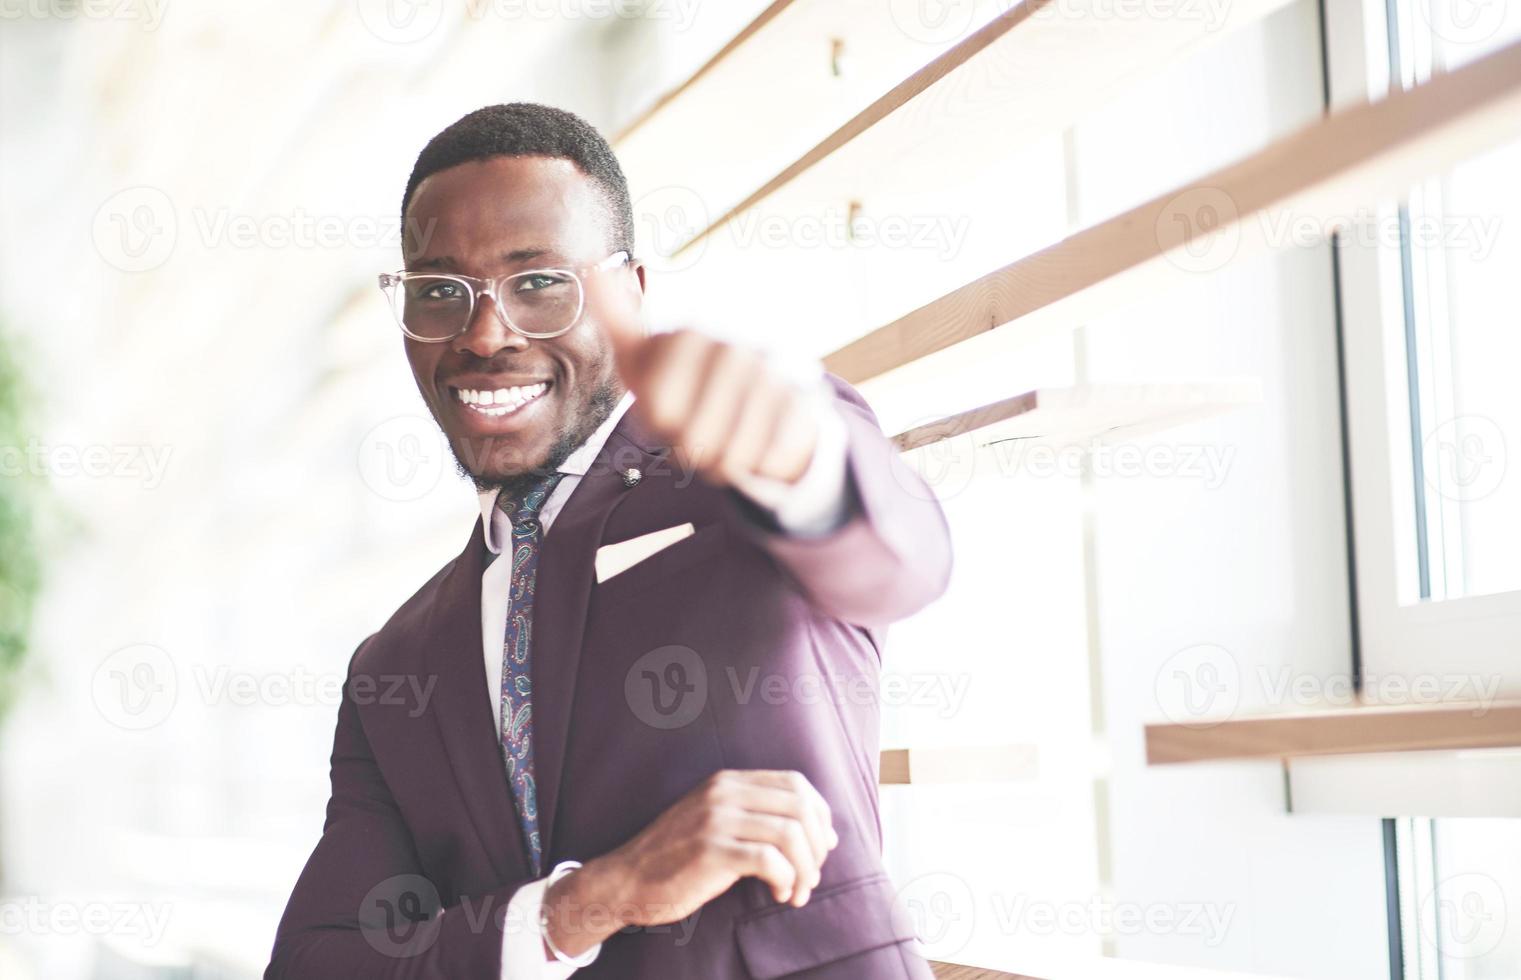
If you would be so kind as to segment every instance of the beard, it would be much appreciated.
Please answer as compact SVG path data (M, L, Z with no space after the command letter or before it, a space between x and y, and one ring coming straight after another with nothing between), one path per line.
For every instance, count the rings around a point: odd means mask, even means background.
M480 492L498 491L505 496L520 496L556 470L571 454L581 447L610 415L623 393L616 380L605 379L592 389L585 400L559 428L542 462L519 473L483 476L473 473L450 443L457 470L461 476L471 481Z

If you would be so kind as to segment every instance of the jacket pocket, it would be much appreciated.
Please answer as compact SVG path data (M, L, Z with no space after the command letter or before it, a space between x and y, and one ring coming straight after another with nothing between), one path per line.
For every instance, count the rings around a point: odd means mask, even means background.
M713 558L722 553L727 537L726 525L714 523L698 528L694 533L654 553L593 587L593 598L601 603L612 603L624 597L638 594L652 586L663 583L671 576L693 565Z
M814 893L805 907L772 906L739 918L736 924L736 939L744 962L752 980L775 980L871 950L915 938L912 922L898 901L890 879L880 872Z

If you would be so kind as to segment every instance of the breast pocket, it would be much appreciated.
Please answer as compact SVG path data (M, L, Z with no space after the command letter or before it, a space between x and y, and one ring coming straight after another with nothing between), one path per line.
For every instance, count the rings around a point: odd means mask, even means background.
M687 537L658 551L608 579L594 586L593 597L598 604L611 604L639 595L702 563L710 561L722 554L728 538L728 527L720 522L703 526Z

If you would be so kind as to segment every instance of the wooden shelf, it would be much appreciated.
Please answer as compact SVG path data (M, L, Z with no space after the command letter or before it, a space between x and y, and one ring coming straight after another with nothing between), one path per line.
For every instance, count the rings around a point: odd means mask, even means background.
M1025 331L1071 327L1139 298L1271 248L1288 224L1333 223L1363 207L1403 195L1411 183L1521 134L1521 46L1520 42L1414 88L1327 117L1233 165L1210 174L969 283L835 351L824 360L828 369L856 384L1009 324Z
M1038 980L1036 978L1021 974L1015 974L983 968L932 961L930 965L937 980Z
M713 209L714 219L676 252L680 254L787 188L791 202L773 202L782 213L799 213L870 197L881 187L897 192L943 186L961 179L962 169L985 166L991 140L1008 147L1028 144L1042 134L1055 132L1099 105L1123 83L1140 73L1161 69L1193 47L1213 41L1284 6L1288 0L1244 0L1221 8L1219 23L1204 17L1115 18L1079 0L1059 5L1051 0L1026 0L1003 10L901 81L765 180L749 183L749 193Z
M1338 707L1195 722L1146 725L1145 734L1147 761L1151 765L1235 759L1290 759L1295 757L1436 750L1521 747L1521 700L1490 703L1452 702L1435 704Z
M620 145L628 143L638 131L652 125L673 111L671 107L680 100L691 96L698 86L717 72L733 64L734 54L785 10L807 0L775 0L759 13L694 72L674 87L658 96L655 101L622 126L613 138L613 142Z
M1134 437L1175 425L1195 421L1261 402L1261 384L1254 380L1197 384L1095 385L1038 389L906 430L892 438L896 447L904 452L972 433L980 446L1009 439L1054 439L1080 441L1096 438Z
M683 228L660 230L672 240L660 243L673 251L797 160L957 41L955 35L938 38L914 30L912 4L826 0L775 0L693 73L620 130L613 141L636 204L639 227L669 219L666 208L679 207ZM990 20L1006 0L971 0L952 11L952 21L969 27Z
M1035 778L1038 774L1038 755L1036 747L1031 745L1008 745L1004 746L897 749L882 750L880 758L879 785L912 785L956 783L1021 781Z

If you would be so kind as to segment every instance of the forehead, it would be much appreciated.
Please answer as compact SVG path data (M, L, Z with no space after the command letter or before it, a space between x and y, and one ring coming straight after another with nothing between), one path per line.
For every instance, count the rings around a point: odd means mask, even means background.
M566 260L595 260L607 241L607 210L598 187L570 160L543 157L499 157L462 164L432 174L417 186L407 210L406 255L409 261L448 255L465 265L486 269L503 264L500 257L521 250L544 250Z

